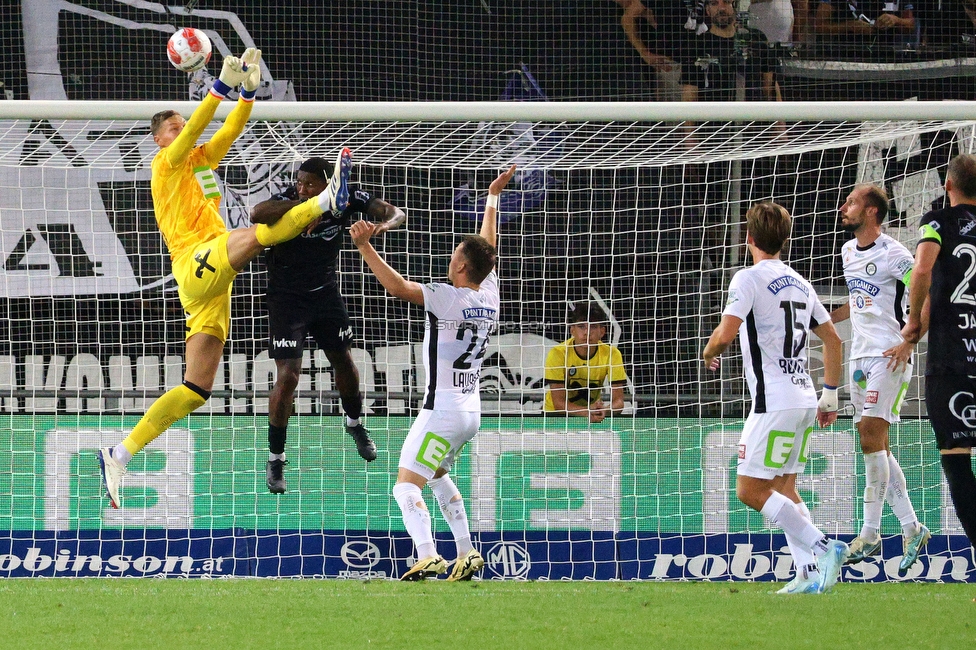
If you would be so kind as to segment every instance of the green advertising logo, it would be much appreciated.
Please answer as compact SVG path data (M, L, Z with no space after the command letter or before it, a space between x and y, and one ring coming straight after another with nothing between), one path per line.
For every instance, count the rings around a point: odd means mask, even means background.
M112 528L366 530L403 530L401 516L391 496L401 446L413 420L405 417L371 417L368 425L380 451L377 460L367 465L359 458L338 417L295 417L289 430L289 492L279 496L268 494L265 484L266 415L198 415L180 421L132 460L122 486L123 509L113 511L103 493L94 450L120 441L138 418L113 415L28 415L0 414L0 530L67 530ZM743 422L727 420L615 418L592 426L578 418L483 418L481 430L459 455L450 474L466 499L472 531L572 530L639 531L698 534L766 529L761 517L750 513L735 497L736 446ZM857 532L864 471L852 425L847 420L831 428L804 433L802 455L810 458L798 486L818 520L836 522L836 532ZM927 421L905 421L891 428L892 447L905 471L912 499L923 522L935 532L944 528L942 478L932 434ZM439 436L427 436L421 457L436 467L449 447ZM799 436L779 435L769 451L770 461L782 463ZM887 512L881 525L886 535L900 531L898 521ZM433 517L439 531L449 530L440 517Z
M429 468L433 471L437 470L451 448L450 442L432 432L427 432L417 455L416 460Z

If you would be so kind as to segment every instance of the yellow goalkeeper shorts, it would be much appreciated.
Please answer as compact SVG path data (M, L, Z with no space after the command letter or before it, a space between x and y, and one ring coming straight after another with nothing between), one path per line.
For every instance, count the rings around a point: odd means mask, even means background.
M229 333L232 283L237 273L228 262L227 253L228 232L192 248L172 262L173 272L179 288L179 298L186 314L186 338L200 332L212 335L225 342Z

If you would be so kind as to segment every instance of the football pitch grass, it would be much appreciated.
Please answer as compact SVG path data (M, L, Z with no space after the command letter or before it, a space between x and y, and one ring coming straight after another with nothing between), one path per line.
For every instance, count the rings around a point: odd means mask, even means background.
M832 593L818 596L777 596L771 592L782 585L770 583L558 582L473 581L469 583L369 581L236 579L224 580L134 579L0 579L0 648L202 648L478 648L570 648L580 650L595 648L807 648L976 648L976 585L919 583L839 584Z

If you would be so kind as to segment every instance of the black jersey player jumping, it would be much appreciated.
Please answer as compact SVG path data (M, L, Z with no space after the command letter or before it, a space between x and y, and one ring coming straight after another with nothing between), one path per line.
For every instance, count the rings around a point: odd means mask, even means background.
M290 241L271 247L267 253L268 285L267 301L270 320L270 357L276 361L277 378L269 399L269 460L266 465L267 485L270 492L281 495L286 489L284 473L287 424L292 410L293 396L299 380L305 339L310 334L325 353L334 371L334 380L346 418L346 430L355 440L359 455L368 462L376 459L376 448L362 422L363 406L359 373L349 352L353 337L350 320L338 287L337 269L339 252L353 213L361 213L379 223L378 230L382 232L400 226L406 219L402 210L358 188L350 187L349 206L339 214L327 213L303 234ZM295 187L254 207L251 218L254 223L272 223L292 207L323 190L332 172L332 164L322 158L312 157L299 166Z

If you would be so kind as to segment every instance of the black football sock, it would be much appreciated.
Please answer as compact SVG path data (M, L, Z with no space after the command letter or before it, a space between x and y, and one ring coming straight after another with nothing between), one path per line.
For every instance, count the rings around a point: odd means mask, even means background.
M284 454L287 432L286 427L278 427L269 423L269 434L268 432L269 450L271 454Z
M976 545L976 477L973 470L971 456L967 454L942 454L941 462L947 481L951 497L958 517L971 544Z
M362 393L357 391L353 396L340 395L340 399L342 407L347 417L353 420L357 420L361 418L363 411L363 398Z

